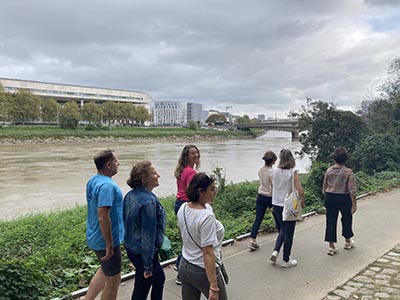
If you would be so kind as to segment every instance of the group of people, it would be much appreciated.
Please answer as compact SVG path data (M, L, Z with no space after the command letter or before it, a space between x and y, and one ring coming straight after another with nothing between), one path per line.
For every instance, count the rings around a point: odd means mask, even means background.
M267 151L262 158L266 163L261 167L258 173L260 183L256 200L256 216L251 229L249 248L252 251L259 249L256 239L261 223L264 218L267 209L271 209L278 233L273 251L269 258L272 263L276 263L283 244L282 267L293 267L297 265L297 261L290 256L293 243L296 221L287 221L283 220L282 214L285 201L285 197L291 193L295 189L300 203L303 208L305 207L304 193L298 173L295 169L295 161L292 152L287 149L281 149L279 156L279 162L277 168L272 168L277 160L277 156L271 151ZM326 219L325 240L328 244L328 249L327 254L333 256L339 252L336 246L337 240L337 221L339 213L341 213L342 235L345 238L344 249L349 250L354 247L353 232L352 228L353 216L357 209L356 194L356 183L353 171L344 165L348 159L348 151L343 147L337 147L334 151L332 155L335 164L328 168L324 177L322 189L326 211Z
M88 206L86 235L88 246L96 253L100 267L90 282L86 296L86 300L93 300L102 291L101 299L116 299L121 276L121 247L122 241L128 257L135 268L135 280L132 299L145 300L151 290L151 300L162 299L165 280L165 275L159 261L158 253L163 243L166 223L166 212L153 191L159 184L159 174L150 161L140 161L133 166L127 183L132 189L123 197L120 187L111 179L118 172L119 162L116 151L111 150L102 150L95 155L94 160L98 173L90 178L86 186L87 208ZM183 148L174 174L177 181L177 192L175 206L175 212L183 246L175 267L178 272L176 282L182 285L182 300L197 300L203 294L209 299L228 300L224 277L221 251L224 234L224 226L216 219L211 205L217 192L214 178L203 172L198 172L200 165L200 150L194 145L188 145ZM270 260L275 263L283 245L283 258L282 267L292 267L297 265L297 261L290 256L292 247L296 221L284 221L282 217L285 196L295 188L302 206L304 207L304 194L298 173L294 170L295 161L291 150L284 149L280 152L278 167L274 168L277 157L272 151L267 151L263 157L265 164L259 171L260 184L256 201L256 216L251 232L249 248L254 251L259 248L256 239L259 228L267 209L271 208L278 232L276 241ZM356 186L352 171L344 166L347 159L347 151L343 148L337 148L334 153L335 164L326 171L323 187L327 212L327 223L325 239L329 244L329 255L336 255L336 224L339 210L342 215L343 235L345 239L345 250L354 247L352 227L352 215L357 209L355 197Z

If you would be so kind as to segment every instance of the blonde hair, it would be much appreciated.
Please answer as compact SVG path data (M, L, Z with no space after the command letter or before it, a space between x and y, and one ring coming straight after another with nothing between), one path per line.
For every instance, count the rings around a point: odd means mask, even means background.
M283 169L291 169L295 167L295 160L292 153L289 149L283 149L280 151L278 168Z

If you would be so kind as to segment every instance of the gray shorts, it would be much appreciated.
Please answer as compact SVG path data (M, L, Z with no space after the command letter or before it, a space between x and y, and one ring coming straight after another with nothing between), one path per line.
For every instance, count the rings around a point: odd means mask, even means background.
M103 271L105 275L109 277L112 276L119 274L121 271L122 261L120 245L116 247L114 247L114 254L111 258L106 261L101 261L101 258L106 255L106 250L95 250L96 255Z

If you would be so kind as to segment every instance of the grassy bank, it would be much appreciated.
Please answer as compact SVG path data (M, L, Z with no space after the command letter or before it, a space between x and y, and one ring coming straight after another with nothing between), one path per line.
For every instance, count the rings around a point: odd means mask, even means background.
M48 299L54 297L59 297L79 288L87 286L90 279L98 267L95 255L87 248L85 240L85 230L86 206L80 206L65 211L21 217L13 221L0 222L0 299L14 299L17 294L19 299ZM255 200L258 186L258 182L245 182L236 184L221 185L213 205L216 216L226 227L226 239L231 238L249 232L255 215ZM357 181L359 189L359 194L375 191L382 191L400 185L400 172L382 172L369 177L363 173L357 173ZM180 248L179 234L173 209L175 198L173 196L160 199L167 212L167 228L166 233L171 240L174 251ZM307 207L304 212L316 209L322 210L322 201L315 191L321 188L313 185L315 173L311 172L300 177L305 189ZM268 213L261 226L262 230L273 230L274 226L270 212ZM123 273L131 272L128 260L123 251Z
M45 142L49 140L56 141L60 141L72 139L81 139L83 140L101 138L108 139L130 139L175 138L213 138L217 137L222 138L247 138L256 136L250 131L222 131L210 129L201 129L195 130L187 128L160 128L138 127L103 127L100 129L89 126L83 127L76 129L62 129L57 126L0 126L0 143L31 142Z

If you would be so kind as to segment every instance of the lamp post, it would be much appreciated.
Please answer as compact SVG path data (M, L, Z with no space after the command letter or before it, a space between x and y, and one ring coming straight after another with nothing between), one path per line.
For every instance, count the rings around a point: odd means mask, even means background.
M232 117L228 110L229 109L233 107L231 106L226 106L226 111L228 114L229 119L228 123L231 127L232 125Z

